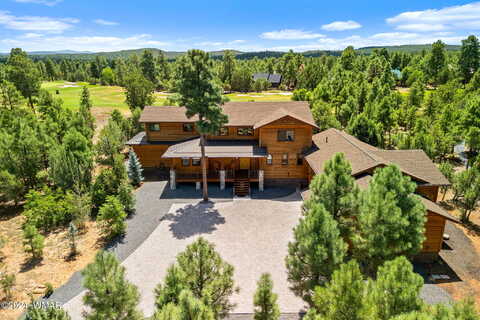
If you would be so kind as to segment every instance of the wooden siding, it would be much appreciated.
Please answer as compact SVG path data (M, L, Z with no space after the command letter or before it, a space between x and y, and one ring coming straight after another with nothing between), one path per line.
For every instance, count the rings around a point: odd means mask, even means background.
M434 202L438 201L437 200L439 188L438 186L418 186L416 190L417 193L421 195Z
M160 127L160 131L149 131L149 125L145 123L145 129L147 136L148 141L179 141L198 136L195 130L192 132L187 132L183 131L183 123L179 122L166 122L162 123L159 123Z
M272 165L267 164L266 158L260 159L260 169L264 170L265 179L308 179L308 171L306 162L304 159L302 165L297 165L297 156L303 152L306 148L310 148L312 144L313 127L290 117L286 117L259 128L259 145L267 148L267 152L272 155ZM277 141L277 131L280 129L294 129L294 141ZM288 165L282 165L282 155L288 152Z
M422 253L437 253L441 250L443 241L443 236L445 227L446 219L440 215L427 211L427 221L425 225L425 233L426 239L423 245Z
M133 145L133 149L137 155L143 167L170 167L171 163L171 159L166 159L160 158L170 145Z
M228 135L221 136L217 135L211 135L207 137L207 139L218 140L258 140L259 132L259 130L253 130L253 127L249 126L227 126L228 134ZM253 132L253 136L246 136L238 135L237 132L238 128L252 128Z

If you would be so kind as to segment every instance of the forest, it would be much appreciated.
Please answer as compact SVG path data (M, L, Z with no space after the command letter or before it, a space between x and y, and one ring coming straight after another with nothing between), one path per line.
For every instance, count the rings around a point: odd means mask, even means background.
M77 237L90 219L96 221L106 242L126 232L126 217L134 213L135 199L132 190L142 182L141 166L132 151L128 155L128 168L124 164L126 158L124 143L141 130L138 120L142 109L154 101L153 94L160 90L172 93L165 104L178 105L187 100L178 79L183 80L188 58L168 59L162 51L145 51L141 54L109 59L100 55L91 60L68 58L53 59L49 57L33 59L17 47L0 66L0 199L4 212L22 207L23 246L33 265L42 258L46 235L61 229L68 233L70 259L77 255ZM349 46L341 54L310 57L291 51L278 57L239 59L231 50L213 60L203 53L199 55L208 61L209 89L221 88L221 93L269 90L270 84L264 79L253 81L253 74L259 72L282 74L281 90L293 91L292 100L308 101L318 127L322 130L333 127L345 130L365 142L386 149L421 149L438 164L442 172L451 182L455 200L461 208L463 222L468 222L480 199L480 66L480 45L476 36L469 36L458 51L451 50L441 41L434 42L429 49L416 52L377 49L362 55ZM316 213L305 219L296 230L299 238L308 237L309 229L327 236L311 240L330 249L324 255L331 255L332 264L319 267L324 274L307 275L316 281L302 281L302 259L294 254L303 250L292 243L287 261L292 281L297 283L297 293L311 305L310 319L367 319L374 314L377 319L439 319L446 314L459 319L474 319L471 303L457 304L452 307L440 306L425 311L417 293L421 285L406 261L373 255L373 249L360 239L357 247L364 249L358 255L371 262L359 266L354 262L343 263L347 250L334 221L314 202L306 202L304 208ZM200 240L179 256L177 263L169 270L163 288L160 284L156 293L157 319L169 319L169 315L195 309L202 315L191 319L211 319L221 317L229 310L227 296L235 290L229 265L216 256L209 244ZM132 114L127 117L114 110L106 125L97 131L88 88L83 89L78 110L65 109L60 98L40 88L42 82L56 80L120 86L125 89L125 100ZM187 277L197 251L210 254L210 259L222 267L218 272L219 283L211 282L207 291L195 291L194 279ZM124 283L123 272L114 258L103 253L96 256L96 262L85 271L87 281L96 277L103 263L119 270L117 281ZM258 305L260 309L272 303L270 279L266 276L259 281ZM404 280L411 294L407 297L381 295L385 288L399 284L391 279L397 277ZM128 314L124 319L140 319L135 304L138 293L125 282L128 289L125 298ZM466 147L466 170L454 172L458 161L454 154L454 147L464 142ZM94 292L102 292L95 283L89 283L92 295L85 301L101 310L91 318L101 318L106 307L96 305ZM6 272L0 280L4 292L8 295L15 282L15 274ZM392 177L398 178L393 168L375 178L379 185ZM394 191L399 194L412 187L403 180L398 183L404 187ZM361 272L377 278L364 284ZM211 300L214 290L224 290L224 295ZM383 310L378 307L395 302L399 305ZM346 307L351 303L359 304L354 313ZM383 196L372 192L372 201ZM336 301L346 291L345 300ZM43 316L32 313L32 320ZM331 280L326 286L322 276ZM257 319L277 319L272 316Z

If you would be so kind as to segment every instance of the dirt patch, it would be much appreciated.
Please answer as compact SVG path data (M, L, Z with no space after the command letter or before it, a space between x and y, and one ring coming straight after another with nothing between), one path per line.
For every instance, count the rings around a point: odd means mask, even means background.
M474 298L478 308L480 308L480 209L478 209L470 216L471 224L467 226L463 224L455 224L448 222L444 232L450 236L450 240L446 241L447 245L451 247L441 251L440 255L456 273L462 281L445 283L439 285L448 291L455 300L467 298ZM445 196L446 200L440 203L449 213L456 217L460 218L461 215L459 210L451 200L453 196L452 192L448 190ZM439 199L442 199L443 194L439 194Z
M0 222L0 235L8 241L2 251L5 255L3 270L16 275L16 284L13 290L13 294L12 301L28 303L30 299L29 295L33 295L34 300L42 297L44 293L44 285L48 283L52 284L53 288L58 288L63 284L77 271L82 269L93 260L95 253L101 248L102 244L100 237L99 230L94 222L87 222L85 232L79 234L77 243L80 254L73 260L67 258L69 251L69 243L66 231L53 232L45 237L44 257L41 261L34 263L30 262L30 256L24 252L22 244L23 239L21 226L25 218L20 214L15 214L8 216L2 215ZM24 310L18 309L16 310L0 310L0 319L17 319ZM3 302L5 298L1 292L0 296Z

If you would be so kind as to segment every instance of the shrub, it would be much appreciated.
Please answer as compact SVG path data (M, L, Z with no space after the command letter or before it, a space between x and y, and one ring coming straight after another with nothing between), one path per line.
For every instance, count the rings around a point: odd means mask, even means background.
M74 212L74 208L72 204L73 200L73 196L69 193L65 193L59 189L53 190L45 186L41 191L31 190L26 197L25 210L24 214L27 218L27 222L44 231L48 231L61 226L66 226L72 219L72 213Z
M125 219L127 215L121 203L116 196L108 196L105 202L100 209L98 215L97 220L100 224L102 229L102 233L106 239L111 239L125 233L126 227Z
M3 272L0 277L0 284L4 293L5 299L7 300L11 300L12 298L12 290L16 283L16 278L15 274Z
M32 254L32 258L35 259L41 258L43 254L44 242L44 238L38 231L34 224L28 223L24 226L23 235L24 239L23 243L25 252Z
M45 288L44 297L48 298L49 297L53 294L54 290L53 285L51 283L47 282L46 284L45 282Z
M306 89L297 89L293 91L292 100L297 101L310 101L311 99L311 93Z

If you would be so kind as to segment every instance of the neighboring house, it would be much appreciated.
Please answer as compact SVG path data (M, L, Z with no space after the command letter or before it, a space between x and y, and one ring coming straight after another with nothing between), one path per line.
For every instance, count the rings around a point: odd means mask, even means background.
M352 173L361 188L366 188L375 169L394 163L417 184L417 191L428 211L428 220L426 224L426 240L424 244L423 254L427 257L435 257L441 249L446 220L457 222L457 220L436 204L439 187L450 183L422 150L382 150L367 144L339 130L329 129L314 135L318 129L313 119L308 102L228 102L223 106L223 110L230 120L216 135L208 136L206 142L208 182L218 182L222 189L226 183L233 183L234 191L237 195L249 194L251 182L257 183L262 191L264 184L276 184L286 182L307 185L315 174L322 173L324 163L341 151L351 163ZM184 107L145 107L139 121L144 124L145 130L127 142L135 151L144 167L154 167L169 173L171 189L181 182L196 182L199 187L202 178L200 160L201 156L199 138L194 125L196 118L187 119ZM307 198L308 191L301 194Z
M279 87L280 83L281 85L282 76L279 74L259 73L254 73L253 76L253 81L255 81L259 79L265 79L269 82L272 87Z

